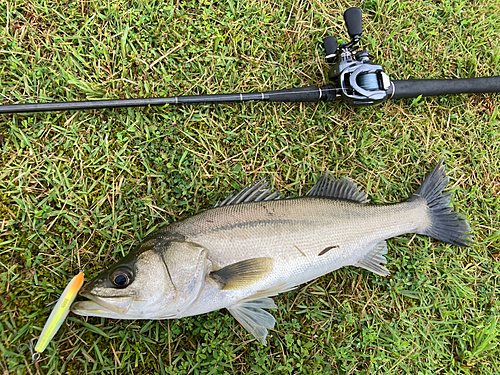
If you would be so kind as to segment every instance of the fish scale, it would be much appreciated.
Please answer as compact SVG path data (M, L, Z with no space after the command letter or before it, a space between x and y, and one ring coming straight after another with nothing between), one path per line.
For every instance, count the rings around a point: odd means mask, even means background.
M347 265L354 265L370 251L374 244L391 237L410 232L416 232L415 217L422 226L428 225L429 219L426 210L416 202L379 206L371 206L325 198L306 198L295 200L283 200L266 203L266 209L259 204L245 203L235 210L231 207L221 207L193 217L194 223L190 223L189 228L201 228L198 232L182 232L182 226L172 229L186 236L187 240L197 243L209 250L209 258L216 270L249 258L270 257L274 259L275 268L272 273L250 287L228 293L216 307L224 308L236 301L249 297L258 291L268 289L277 284L286 282L288 288L301 284ZM191 306L192 316L210 311L205 300L200 300ZM234 225L227 224L228 210L246 219ZM276 219L256 220L268 208L274 209ZM336 246L325 254L320 256L321 251L330 246ZM299 201L303 208L299 210L296 205ZM345 212L350 212L346 219Z
M256 257L261 256L276 256L285 261L294 259L301 260L304 255L295 248L299 247L307 256L317 256L325 247L337 245L342 249L355 244L367 243L418 230L416 222L425 228L429 221L427 211L416 202L379 206L371 206L325 198L304 198L276 201L266 203L266 208L261 207L260 203L251 204L247 203L236 207L223 207L208 211L192 218L193 222L188 225L172 226L169 230L181 233L189 240L200 244L210 250L213 259L219 262L219 267L242 260L249 255ZM260 219L267 208L272 208L275 213L272 217ZM232 213L237 214L241 220L237 223L231 222ZM352 254L339 250L346 258ZM197 228L194 232L183 228Z

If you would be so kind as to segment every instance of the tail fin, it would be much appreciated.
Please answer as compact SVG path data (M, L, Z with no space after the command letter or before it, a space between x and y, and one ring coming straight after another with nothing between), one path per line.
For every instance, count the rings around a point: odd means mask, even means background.
M422 184L409 200L410 201L420 199L424 199L430 210L431 224L429 228L420 234L423 234L447 243L462 247L468 247L473 244L472 235L470 234L471 228L466 218L461 214L457 212L453 212L453 208L450 205L452 194L442 192L449 182L449 178L445 174L445 168L442 158L435 167L425 179Z

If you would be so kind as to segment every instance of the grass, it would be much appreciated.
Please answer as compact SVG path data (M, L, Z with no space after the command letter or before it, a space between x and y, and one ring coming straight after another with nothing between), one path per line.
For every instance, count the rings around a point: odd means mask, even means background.
M4 373L30 374L99 373L169 374L272 373L499 374L500 368L498 283L500 275L500 165L499 94L478 94L387 102L377 107L353 109L341 103L291 104L256 103L209 106L130 109L0 116L0 352L0 367ZM347 38L341 15L350 4L362 7L365 33L361 42L393 79L474 77L499 74L500 1L362 1L358 4L314 1L155 1L147 2L109 1L11 1L0 3L0 90L4 103L257 91L326 83L327 70L320 43L327 34ZM470 219L477 245L465 250L419 236L403 236L389 240L389 279L347 267L275 298L277 325L267 347L260 346L225 310L174 321L117 321L71 315L36 365L32 365L29 350L17 346L39 336L53 303L80 266L89 278L124 255L148 233L162 224L205 210L248 182L267 176L278 189L292 196L306 192L324 169L354 177L367 191L372 203L397 202L409 196L440 157L446 158L456 208Z

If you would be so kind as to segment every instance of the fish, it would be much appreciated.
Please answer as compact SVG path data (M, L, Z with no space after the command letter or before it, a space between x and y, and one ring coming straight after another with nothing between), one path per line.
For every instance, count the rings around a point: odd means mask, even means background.
M460 247L469 247L474 243L468 219L451 208L451 193L442 193L450 181L441 159L413 195L402 203L369 205L367 196L354 181L346 177L335 179L326 172L304 196L284 198L272 191L265 179L251 185L208 210L166 225L145 237L137 247L115 264L104 270L82 288L80 294L85 300L75 302L70 310L79 315L121 319L175 319L202 314L226 308L242 326L265 346L269 331L275 328L276 319L266 310L277 308L272 297L293 289L297 286L346 266L360 267L381 276L388 276L390 272L386 267L387 239L409 233L424 235Z

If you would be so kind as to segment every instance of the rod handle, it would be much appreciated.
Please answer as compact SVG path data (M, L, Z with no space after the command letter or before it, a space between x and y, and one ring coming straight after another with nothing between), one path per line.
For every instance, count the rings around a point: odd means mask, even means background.
M500 92L500 76L493 76L491 77L482 77L458 79L426 79L404 80L399 80L391 81L391 86L388 91L387 98L390 99L415 98L421 96L425 97L430 96L450 95L455 94L480 93L491 93Z

